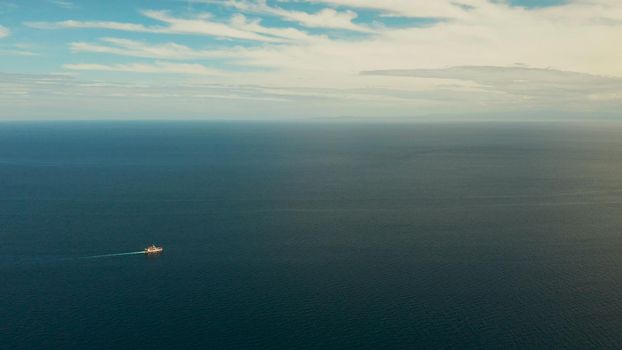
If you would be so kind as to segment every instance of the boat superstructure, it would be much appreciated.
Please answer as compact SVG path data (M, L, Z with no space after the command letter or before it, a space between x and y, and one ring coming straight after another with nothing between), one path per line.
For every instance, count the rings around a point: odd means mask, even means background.
M163 252L163 247L159 247L152 244L152 245L144 249L145 254L157 254Z

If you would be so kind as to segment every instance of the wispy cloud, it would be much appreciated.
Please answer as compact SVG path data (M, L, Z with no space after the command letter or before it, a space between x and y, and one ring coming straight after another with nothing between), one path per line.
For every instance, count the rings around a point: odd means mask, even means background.
M104 29L122 31L164 34L202 35L215 37L273 43L281 43L290 40L307 40L313 38L308 34L293 28L271 28L263 26L258 20L248 21L244 16L238 15L233 17L227 22L214 21L210 14L206 13L190 18L172 16L166 11L145 10L141 12L145 17L162 22L165 25L149 26L138 23L107 21L90 21L68 20L56 22L25 22L27 26L39 29Z
M268 5L267 0L257 0L253 1L245 0L231 0L225 1L203 0L202 2L222 5L234 8L240 11L250 13L266 14L276 16L288 21L295 22L307 27L316 28L324 28L339 29L362 32L374 32L371 28L353 23L353 20L358 17L357 13L351 10L339 11L332 8L325 8L313 13L309 12L283 9L283 8Z
M212 58L229 58L234 59L239 58L245 49L243 48L232 48L225 50L200 50L191 48L191 47L170 42L159 44L152 44L128 39L107 37L109 38L101 38L99 43L85 42L74 42L70 44L71 50L76 53L83 52L87 52L125 56L177 60L209 59Z
M74 70L99 71L118 72L141 73L172 74L205 75L217 75L222 73L216 69L212 69L200 64L185 64L165 62L157 62L152 64L135 63L123 64L117 64L109 65L92 63L74 64L65 64L63 67L67 69Z
M25 50L15 49L6 49L0 48L0 56L35 56L39 55L37 53Z
M425 0L390 0L386 1L368 0L312 0L312 2L321 3L336 6L347 7L357 9L366 9L380 11L387 15L421 18L425 17L442 18L458 18L463 17L473 8L489 5L487 0L464 0L460 1L446 0L437 0L433 1Z
M148 32L157 33L163 30L157 27L148 27L141 24L109 21L90 21L68 20L64 21L54 22L24 22L25 25L32 28L49 30L60 29L104 29L137 32Z
M1 25L0 26L0 38L3 38L9 36L10 32L9 29Z
M46 0L50 3L62 8L67 9L74 9L78 7L73 3L73 2L65 0Z
M206 13L194 18L182 18L169 15L166 11L144 11L142 12L146 17L166 23L167 27L160 29L160 33L193 34L197 34L237 39L258 41L273 42L281 41L278 39L262 35L255 32L243 29L227 23L217 22L210 19L211 15Z
M4 45L0 45L0 56L37 56L40 54L36 50L36 46L26 43L15 43Z

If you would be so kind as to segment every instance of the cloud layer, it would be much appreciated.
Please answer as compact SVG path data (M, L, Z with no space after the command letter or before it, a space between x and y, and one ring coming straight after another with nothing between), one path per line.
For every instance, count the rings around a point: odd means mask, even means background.
M364 71L361 75L376 76L407 77L433 79L460 80L474 83L490 95L498 95L498 100L505 99L509 103L538 105L542 107L563 103L566 107L571 106L582 107L596 101L603 101L622 102L622 78L592 75L589 74L548 69L521 67L463 66L440 69L390 70Z
M279 101L282 117L315 114L319 116L359 115L376 118L468 113L556 111L560 114L579 110L589 115L608 114L622 106L622 45L616 45L622 35L622 3L616 0L573 0L552 6L525 7L492 0L386 0L277 0L193 0L191 12L178 9L141 9L133 20L97 19L96 13L84 18L68 18L56 21L25 21L25 26L34 30L60 31L71 38L71 32L92 33L67 42L67 59L56 69L80 76L69 83L105 82L109 93L117 88L116 96L134 96L128 77L117 73L130 74L150 87L142 94L171 100L170 107L185 98L177 93L166 95L156 87L163 81L192 96L204 96L213 108L204 112L207 117L213 115L215 106L241 117L248 114L268 115L274 111L274 105L262 105L266 101ZM246 111L231 103L231 99L251 101L254 107ZM25 91L34 88L17 84ZM241 86L258 88L239 90Z

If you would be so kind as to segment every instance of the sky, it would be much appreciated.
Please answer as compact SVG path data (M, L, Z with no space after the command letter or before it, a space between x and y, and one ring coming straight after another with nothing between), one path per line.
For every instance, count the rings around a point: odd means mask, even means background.
M144 0L138 1L0 0L0 120L109 119L300 119L355 120L590 119L622 117L622 0Z

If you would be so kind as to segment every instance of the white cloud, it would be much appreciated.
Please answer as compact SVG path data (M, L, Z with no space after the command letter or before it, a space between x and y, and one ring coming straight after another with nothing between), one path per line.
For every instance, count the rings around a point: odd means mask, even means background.
M141 24L107 21L88 21L66 20L65 21L53 22L24 22L26 26L38 29L104 29L137 32L149 32L156 33L161 31L162 29L155 27L147 27Z
M78 42L74 42L70 44L71 50L76 53L83 52L87 52L118 55L122 56L139 57L165 59L184 60L217 58L236 58L246 49L240 48L235 48L227 50L199 50L183 45L178 44L171 42L160 44L150 44L133 40L118 38L101 38L100 43Z
M164 25L154 26L147 26L142 24L110 21L88 21L68 20L56 22L25 22L27 26L39 29L103 29L134 32L165 34L203 35L224 38L273 43L281 43L291 40L309 40L313 37L295 28L272 28L264 27L258 20L248 21L241 15L235 16L227 23L210 20L210 14L203 14L190 18L175 17L164 11L150 11L142 11L143 16L165 23Z
M9 29L1 25L0 26L0 38L3 38L9 36L10 32Z
M39 54L30 51L17 49L4 49L0 48L0 56L36 56Z
M153 64L134 63L124 64L114 64L110 65L89 63L81 64L66 64L62 67L72 70L101 71L118 72L141 73L172 74L170 73L197 75L217 75L222 73L215 69L211 69L199 64L186 64L163 62L157 62Z
M211 21L207 15L190 19L175 17L170 15L165 11L143 11L143 15L149 18L157 20L166 23L166 28L161 29L160 32L182 34L197 34L247 40L271 42L278 42L280 40L258 34L254 32L236 28L228 24Z
M373 32L370 28L352 23L359 16L352 10L338 11L332 8L325 8L313 13L306 12L302 11L288 10L278 7L269 6L265 0L257 0L253 1L243 0L214 1L208 0L207 3L217 3L223 5L229 6L244 12L267 14L277 16L288 21L295 22L307 27L316 28L321 28L342 29L363 32Z
M64 0L46 0L50 3L62 8L67 9L75 9L76 7L76 6L73 2Z
M287 42L293 43L297 42L303 44L311 41L324 39L323 37L317 36L313 36L303 31L293 28L288 27L284 28L280 28L266 27L261 24L260 20L248 20L245 16L238 14L232 17L230 22L232 26L241 30L249 31L255 33L264 34L273 37L284 39L287 41L279 40L284 43Z
M287 20L297 22L304 26L310 27L323 28L343 29L364 32L372 32L372 30L366 27L352 23L357 16L357 14L352 11L337 11L331 8L326 8L314 13L308 13L300 11L289 11L277 8L270 8L270 12Z
M322 3L335 6L343 6L352 8L367 9L381 11L386 15L412 17L423 18L427 17L434 18L460 18L465 16L472 7L486 5L486 0L464 0L460 1L444 0L386 0L382 1L372 0L312 0L312 2Z
M602 23L602 19L614 20L622 10L622 4L605 6L601 3L570 4L551 8L527 10L500 4L486 2L481 6L468 10L458 9L463 17L422 27L389 28L375 35L353 40L326 40L308 43L267 48L262 52L256 52L255 64L301 70L314 69L346 74L361 70L382 69L431 68L466 65L510 65L516 62L523 62L533 66L545 67L550 66L562 69L597 74L622 75L622 45L613 44L622 36L622 24ZM405 6L407 2L373 1L368 4L382 4L389 9L389 4L401 4ZM410 7L418 4L415 0ZM393 5L395 12L399 7Z

